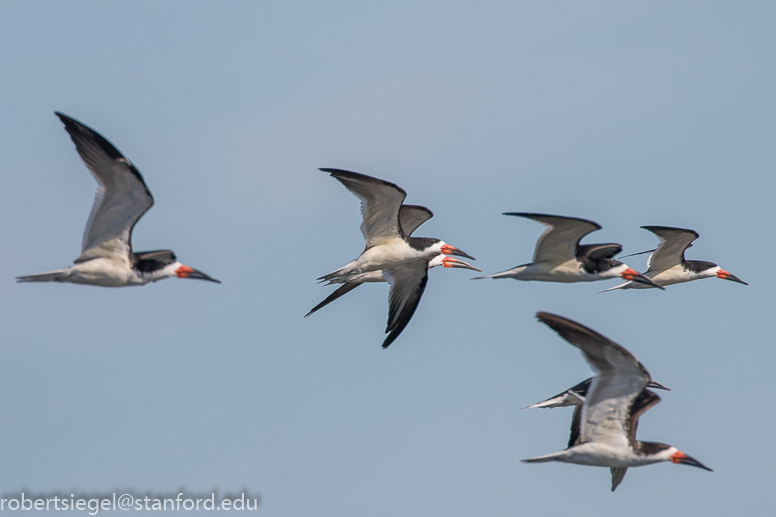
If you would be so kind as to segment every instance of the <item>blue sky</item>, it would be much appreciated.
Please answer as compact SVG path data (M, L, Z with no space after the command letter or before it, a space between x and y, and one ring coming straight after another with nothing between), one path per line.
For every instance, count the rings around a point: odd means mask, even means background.
M359 2L1 2L0 7L0 143L5 185L0 191L1 313L0 491L69 492L251 491L262 495L261 513L268 516L621 515L624 506L636 515L767 514L776 456L772 447L774 346L768 329L773 310L774 202L775 6L768 2L476 2L393 2L374 6ZM714 261L752 285L706 280L655 291L597 293L615 282L570 285L507 281L470 281L467 270L433 270L417 314L389 350L380 350L387 313L387 286L367 285L305 320L302 316L330 292L314 280L353 259L362 249L358 200L317 167L346 168L393 181L408 192L407 203L427 205L436 214L416 235L438 237L479 258L475 264L489 274L530 261L541 225L500 215L504 211L530 211L590 218L604 227L583 242L621 242L626 254L652 248L656 241L641 225L692 227L701 234L687 258ZM571 410L519 410L591 375L579 353L534 319L539 310L559 313L593 327L629 348L671 392L639 422L640 439L671 443L715 469L715 473L668 464L632 469L616 493L609 493L609 470L561 464L525 465L518 460L562 449L567 439ZM135 228L134 249L173 248L181 261L224 281L222 285L176 279L130 289L15 283L14 277L67 266L77 255L96 186L53 111L67 113L102 132L140 168L157 202ZM644 270L644 257L631 257L628 265Z

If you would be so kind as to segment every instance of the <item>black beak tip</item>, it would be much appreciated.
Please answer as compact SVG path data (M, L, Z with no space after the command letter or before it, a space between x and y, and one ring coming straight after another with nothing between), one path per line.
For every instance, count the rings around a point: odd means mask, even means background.
M729 273L725 271L721 271L717 273L718 277L725 280L728 280L748 286L749 284L736 276Z
M677 462L679 463L700 468L708 471L713 472L713 469L709 468L696 459L688 455L686 455Z
M652 388L659 389L667 391L671 391L671 389L657 382L650 380L650 382L647 387Z
M693 464L692 462L691 465L705 470L711 472L714 470L708 467L696 460Z
M210 276L198 270L193 269L185 278L203 280L221 284L221 281Z

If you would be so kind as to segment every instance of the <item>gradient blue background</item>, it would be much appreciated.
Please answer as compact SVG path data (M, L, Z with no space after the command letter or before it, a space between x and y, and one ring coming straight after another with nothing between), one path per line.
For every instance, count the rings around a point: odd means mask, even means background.
M776 6L771 2L391 2L376 6L361 2L0 2L0 154L2 158L0 286L0 492L30 492L235 492L246 489L263 496L259 513L269 516L676 515L764 515L771 512L774 480L773 297L776 79ZM615 282L570 285L511 281L469 281L469 271L436 269L409 328L388 350L380 350L387 313L387 286L365 286L309 318L301 317L330 292L314 279L348 262L362 250L358 200L317 167L344 167L393 181L408 191L407 202L426 205L437 214L417 235L439 237L479 258L476 264L490 274L529 261L542 226L500 212L532 211L590 218L604 227L583 242L621 242L627 253L653 248L656 239L640 225L671 225L696 229L701 236L687 257L716 262L752 285L706 280L658 291L598 292ZM580 354L533 318L538 309L560 313L599 330L633 351L658 381L674 389L640 421L639 438L673 444L715 469L713 473L669 463L630 470L618 492L610 494L608 469L559 464L525 465L518 460L564 448L571 410L519 410L591 375ZM224 284L170 280L140 288L112 289L56 284L16 284L13 277L67 266L77 255L96 186L53 111L71 114L106 135L141 169L157 203L135 228L134 249L173 248L181 261L219 278ZM643 271L643 256L626 260Z

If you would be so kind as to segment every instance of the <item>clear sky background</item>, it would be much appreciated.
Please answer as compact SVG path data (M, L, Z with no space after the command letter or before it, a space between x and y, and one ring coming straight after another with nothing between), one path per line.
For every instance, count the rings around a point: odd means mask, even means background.
M776 7L772 2L292 2L1 2L0 11L0 154L2 158L0 286L0 492L50 492L249 492L261 494L260 514L275 517L538 515L764 515L773 510L774 463L774 280ZM416 235L438 237L478 258L476 265L491 274L530 261L541 225L500 213L528 211L590 218L604 227L583 242L620 242L628 254L653 248L657 240L640 225L670 225L695 229L701 236L686 258L714 261L752 285L709 279L659 290L598 293L616 282L565 284L470 279L474 272L436 268L412 322L389 350L380 349L387 316L387 285L366 285L309 318L303 315L331 291L314 280L355 258L362 249L358 200L317 167L347 168L395 182L408 192L407 203L427 205L436 214ZM670 463L632 469L613 495L608 469L559 464L521 465L520 459L564 449L572 410L520 410L592 375L581 355L533 317L540 310L559 313L597 329L632 350L658 381L674 389L640 421L639 439L671 443L716 470L712 473ZM134 229L135 250L173 248L181 261L224 281L222 285L173 279L141 287L117 289L55 284L16 284L13 277L67 266L77 255L96 186L53 111L67 113L102 132L139 167L157 202ZM625 260L643 271L645 256Z

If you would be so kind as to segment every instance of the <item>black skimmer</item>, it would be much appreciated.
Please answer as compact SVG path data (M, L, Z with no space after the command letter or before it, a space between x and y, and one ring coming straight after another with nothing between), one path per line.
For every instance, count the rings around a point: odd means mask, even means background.
M388 282L381 271L372 271L359 275L355 278L344 283L321 302L310 310L304 317L307 317L332 302L363 284L369 282ZM402 230L406 236L411 236L417 228L432 217L433 213L426 207L414 205L402 205L399 214L399 220ZM479 269L463 261L441 254L432 259L427 266L429 270L438 266L470 269L481 273Z
M570 447L574 445L579 435L582 407L587 396L593 378L591 377L555 396L538 403L528 406L522 409L541 408L574 407L569 441L567 446ZM659 383L650 380L647 388L655 388L670 391L670 389ZM645 389L641 394L650 390Z
M700 235L694 230L662 226L642 226L642 228L654 233L660 240L658 247L654 250L640 253L652 253L647 261L647 271L643 274L659 286L665 286L699 279L715 277L747 285L748 284L730 273L722 269L715 263L706 261L686 260L684 256L685 252ZM635 284L631 282L626 282L606 290L604 292L617 289L648 288L653 286L642 284Z
M582 406L589 390L593 377L591 377L570 388L569 389L543 401L528 406L522 409L541 408L554 408L559 407ZM670 391L670 389L661 384L654 381L650 381L647 387Z
M434 258L443 255L456 255L475 260L471 256L439 239L408 237L400 224L399 213L407 193L395 184L359 173L339 169L321 168L343 184L347 189L361 200L362 223L361 230L366 242L366 248L359 257L340 269L319 278L321 282L350 284L364 281L364 273L379 272L390 285L388 324L386 330L387 336L382 345L385 349L396 339L406 326L414 313L427 283L429 265ZM462 265L454 266L452 262L450 267L467 267Z
M521 265L503 272L476 278L513 278L519 280L532 280L569 283L574 282L604 280L614 278L620 278L661 288L651 280L613 257L622 250L621 245L615 243L580 245L579 241L588 234L601 228L597 223L585 219L533 213L505 213L504 215L524 217L538 222L548 227L537 242L532 263Z
M153 204L153 198L138 169L110 142L95 130L64 114L56 112L70 136L82 160L98 183L96 198L85 228L81 254L70 267L35 275L17 277L18 282L45 282L52 281L115 287L140 285L170 277L189 278L220 282L202 272L178 262L174 253L169 250L158 250L142 252L132 252L131 234L135 224Z
M707 470L711 470L697 460L670 445L654 442L646 442L635 440L639 416L660 401L660 397L646 388L652 382L650 374L631 352L597 332L564 317L539 311L537 317L571 344L579 348L595 373L573 426L568 448L562 451L523 460L528 463L557 461L584 465L610 467L612 476L612 492L621 483L629 467L634 467L667 461L695 466Z

